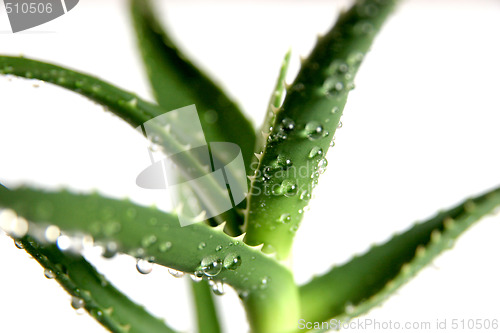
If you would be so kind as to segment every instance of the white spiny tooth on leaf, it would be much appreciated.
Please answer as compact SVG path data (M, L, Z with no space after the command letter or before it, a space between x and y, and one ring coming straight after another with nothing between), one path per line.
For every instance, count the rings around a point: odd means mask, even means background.
M269 258L276 260L278 260L277 252L267 253L263 252L265 256L266 255Z
M222 231L223 233L226 223L226 221L223 222L217 226L213 228L215 229L214 230Z
M416 250L416 254L415 252L416 257L423 257L425 255L426 251L425 247L423 245L419 245Z
M194 216L194 221L196 222L200 222L206 220L207 213L204 209L202 212L195 217Z
M242 233L241 235L234 237L233 237L236 241L240 241L243 242L245 235L246 237L246 232Z
M448 217L444 219L443 223L445 228L448 229L452 228L454 226L454 222L456 222L452 219L454 218Z
M254 246L249 246L252 248L256 250L261 252L263 247L264 247L264 243Z
M129 332L131 328L131 324L128 324L124 325L119 325L120 329L124 331L125 332Z
M103 310L104 313L109 316L112 315L113 311L114 313L114 309L113 307L109 307L109 308Z

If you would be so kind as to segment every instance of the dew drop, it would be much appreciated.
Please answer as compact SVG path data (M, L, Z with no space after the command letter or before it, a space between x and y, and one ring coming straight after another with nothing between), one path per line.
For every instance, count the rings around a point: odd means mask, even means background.
M339 129L343 127L343 125L342 121L339 121L338 126L337 124L337 129Z
M262 278L261 282L260 289L265 289L267 288L270 281L270 278L266 276Z
M300 92L304 90L305 88L304 84L299 82L299 83L294 84L291 88L292 91L295 91Z
M200 250L202 250L206 247L206 243L204 242L200 242L198 246L199 251Z
M233 253L229 253L224 259L224 260L223 264L226 269L233 270L237 269L241 264L241 257L238 255Z
M110 241L111 242L107 242L104 246L102 254L103 257L109 259L113 257L117 254L118 248L118 246L116 242Z
M190 278L195 282L201 282L202 280L202 276L198 276L193 274L190 274Z
M13 224L17 218L17 215L13 210L9 209L5 209L1 211L0 212L0 228L6 232L6 233L10 233Z
M171 273L169 274L176 278L180 278L184 276L185 274L184 272L180 271L170 268L168 268L168 272Z
M300 195L300 199L304 201L309 201L311 197L311 194L306 190L304 190Z
M309 158L313 158L317 156L321 156L323 155L323 151L320 147L316 146L314 147L313 147L309 153Z
M319 122L315 121L312 121L307 123L305 127L305 131L306 137L310 140L315 140L319 139L323 137L325 132L323 127Z
M286 131L291 131L295 128L295 124L293 120L289 118L284 118L281 123L281 128Z
M55 243L60 235L61 234L60 230L57 226L53 225L50 225L45 229L44 236L47 242L51 243Z
M143 259L138 259L136 265L137 271L142 274L150 274L153 268L153 263L147 260Z
M323 90L325 94L329 97L335 96L342 92L344 88L344 83L334 76L335 77L331 77L327 78L323 84Z
M331 113L334 114L335 114L340 111L339 107L336 106L332 108Z
M218 275L221 272L223 264L221 259L218 258L213 256L208 256L210 257L205 257L201 262L201 267L205 275L211 277Z
M323 174L326 170L328 163L326 158L322 158L318 163L318 170L319 174Z
M17 216L17 215L14 211L6 210L1 214L5 217L0 217L0 224L1 228L14 238L22 238L27 234L29 227L27 220L22 217Z
M20 240L16 239L14 241L15 246L19 249L23 249L24 248L23 245Z
M354 313L355 309L355 307L350 303L346 303L345 306L345 313L349 315L350 314Z
M365 55L361 52L354 52L348 55L347 62L351 64L358 64L363 60L364 56Z
M223 248L223 246L222 245L218 245L215 249L216 252L218 252L222 250Z
M54 279L56 276L56 274L51 270L47 268L47 269L44 270L44 274L47 279Z
M295 182L289 179L286 179L282 181L282 183L278 186L274 186L272 189L272 193L277 196L281 195L285 195L287 197L291 197L297 194L298 188Z
M242 291L238 293L239 298L243 300L246 300L247 299L249 295L248 291Z
M83 308L85 305L85 301L81 298L73 296L71 300L71 306L76 310Z
M158 247L160 252L167 252L172 247L172 243L169 241L168 241L161 243Z
M209 280L209 284L214 294L219 296L224 295L225 291L224 290L224 285L222 281L217 281Z
M156 243L157 239L158 238L154 235L149 235L144 237L141 242L141 245L146 248L151 246L152 245Z
M62 235L58 237L56 241L57 246L61 251L65 251L70 250L70 249L72 246L72 242L70 238L66 235Z
M279 219L279 222L284 223L289 223L291 220L291 215L287 213L285 213L281 215Z
M343 63L342 63L338 65L338 71L342 73L345 73L349 71L349 66L347 64Z
M193 275L198 278L202 278L205 274L204 274L203 270L199 269L195 271Z

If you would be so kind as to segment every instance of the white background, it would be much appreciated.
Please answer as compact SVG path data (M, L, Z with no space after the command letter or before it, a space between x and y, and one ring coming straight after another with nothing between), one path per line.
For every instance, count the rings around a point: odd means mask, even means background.
M394 231L400 231L444 208L500 184L500 102L498 95L500 76L498 33L500 29L500 4L495 1L414 1L405 2L386 25L360 70L342 120L344 125L336 134L336 145L328 155L328 171L321 177L316 196L297 236L294 252L294 270L299 284L307 281L311 276L366 250L371 243L385 241ZM0 181L11 187L25 182L52 188L64 186L77 190L87 191L94 188L114 197L129 197L140 203L156 202L163 207L168 198L152 196L150 192L136 188L135 177L148 163L145 146L133 130L119 119L103 112L102 108L75 94L47 84L34 89L30 80L0 78ZM284 53L292 46L293 60L289 83L297 71L299 55L307 55L318 33L326 32L346 1L219 2L163 1L159 13L187 52L225 87L244 108L254 123L259 126ZM3 6L0 12L0 53L38 58L93 74L147 98L151 97L135 43L125 1L82 0L77 7L59 19L22 33L11 34ZM500 319L500 271L498 267L500 216L484 219L459 240L453 249L439 258L380 308L373 310L366 318L382 321L413 322L460 319ZM0 331L100 332L105 330L87 315L77 315L69 305L69 296L54 282L44 278L42 268L22 251L15 248L8 236L0 235ZM122 256L108 262L90 253L89 258L120 288L178 329L193 331L187 279L174 279L160 266L147 276L136 273L134 259ZM234 293L228 290L226 296L218 298L227 332L247 331L244 314Z

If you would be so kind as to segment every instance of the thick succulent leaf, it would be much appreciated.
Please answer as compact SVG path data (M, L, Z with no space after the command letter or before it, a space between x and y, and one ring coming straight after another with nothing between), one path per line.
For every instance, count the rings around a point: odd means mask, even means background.
M195 309L196 309L197 331L199 333L217 333L221 332L221 330L213 298L213 294L211 290L211 286L205 281L196 282L192 281L191 285L193 293Z
M191 62L188 58L175 44L156 16L150 1L131 0L131 14L135 29L138 44L156 100L164 109L171 110L188 105L195 104L197 108L207 142L234 142L241 148L247 171L248 172L255 142L255 135L253 127L238 107L224 92L217 84ZM218 217L218 222L226 221L226 231L232 235L240 235L244 217L233 210L225 213ZM192 193L191 197L196 197L196 193Z
M257 136L256 142L256 146L255 151L258 153L253 157L252 167L256 162L255 166L259 164L258 156L263 152L265 147L267 138L273 125L275 121L276 113L282 103L283 97L285 93L286 85L285 79L287 74L291 56L291 49L285 55L280 70L277 81L270 99L263 124L262 125L260 131ZM254 169L255 167L251 168Z
M23 248L45 268L46 272L54 277L61 286L73 297L71 304L75 307L83 306L88 313L110 331L119 333L164 332L176 332L170 328L161 320L148 313L144 308L129 299L111 284L100 274L80 255L62 252L54 244L42 245L29 236L16 240Z
M255 135L253 127L233 101L225 94L221 88L191 62L186 55L182 53L168 34L162 27L149 0L131 0L131 12L139 46L155 97L159 104L167 110L171 110L193 104L197 106L206 137L208 142L219 141L226 141L238 144L241 148L246 165L250 164L255 142Z
M280 258L285 259L289 254L294 235L303 216L303 209L307 205L313 189L326 165L325 155L330 146L344 108L349 91L353 88L353 79L376 34L394 7L396 0L367 0L356 2L348 11L341 13L336 24L324 37L320 37L312 52L304 62L293 84L289 87L283 104L277 112L274 125L270 134L251 188L251 193L248 197L247 228L246 242L250 245L264 243L267 251L277 251Z
M500 206L500 188L496 188L488 193L468 200L446 211L442 211L428 221L417 224L407 231L394 237L383 245L375 246L365 254L355 258L342 266L336 267L324 275L314 278L308 283L300 287L301 306L302 312L301 318L311 322L328 320L334 318L344 321L364 313L381 303L441 253L452 247L456 239L473 224Z
M259 248L252 248L244 244L240 238L233 238L225 234L220 227L213 228L201 223L181 227L176 216L159 211L155 208L141 207L130 202L105 198L95 194L89 195L73 194L66 191L48 192L25 188L21 188L9 191L0 187L0 207L12 209L19 215L38 226L53 224L68 234L83 233L91 235L96 242L114 245L118 251L184 272L200 275L205 279L229 284L238 292L247 310L252 329L257 332L286 332L295 328L299 316L298 299L298 291L289 270L272 258L262 253Z
M165 114L166 110L152 103L145 101L133 94L116 87L95 77L47 63L20 57L0 56L0 74L5 74L46 81L73 91L89 98L105 106L112 112L127 122L136 129L152 118ZM184 127L174 123L163 126L158 123L149 125L152 133L148 133L149 139L154 138L157 142L167 153L183 151L186 153L173 155L173 160L180 165L179 170L186 178L191 179L191 174L207 174L206 167L192 154L186 152L187 142L183 139L186 135L183 129ZM207 185L212 185L195 189L198 196L203 202L206 207L216 207L220 202L219 198L227 196L227 189L217 185L217 181L209 175ZM219 217L220 221L238 219L238 214L233 210ZM179 155L183 157L174 158Z

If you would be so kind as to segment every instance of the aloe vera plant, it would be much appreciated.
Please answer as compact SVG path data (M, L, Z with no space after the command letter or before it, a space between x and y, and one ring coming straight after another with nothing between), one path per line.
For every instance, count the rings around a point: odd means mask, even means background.
M82 248L93 244L101 246L105 256L124 253L137 258L138 271L146 275L154 264L169 267L174 275L190 274L197 315L197 331L202 332L217 332L221 330L212 293L221 295L223 286L229 286L237 292L246 311L251 332L273 332L324 331L324 326L309 325L304 328L299 323L323 323L334 319L344 321L366 313L393 294L406 282L450 246L470 226L500 206L500 187L467 199L358 256L302 285L296 285L290 266L292 244L313 191L326 167L326 153L334 144L334 137L356 74L377 33L396 5L395 0L376 0L358 1L340 16L328 33L320 37L291 85L283 83L291 54L286 55L261 128L255 130L237 105L204 73L188 60L161 25L149 1L131 0L130 9L139 47L157 103L151 103L96 77L49 63L22 57L0 56L0 73L44 81L78 93L102 105L135 128L171 110L195 104L208 142L232 142L240 147L247 171L249 192L246 201L234 208L203 222L181 226L175 212L165 212L155 207L145 207L127 200L113 199L97 193L78 193L66 190L55 191L25 186L9 188L0 185L1 224L19 248L23 248L44 267L46 277L55 278L72 297L72 307L83 308L106 328L114 332L175 332L175 330L134 302L116 288L81 255ZM175 129L182 125L174 121L165 127L156 129L158 140L152 140L168 154L184 144ZM195 155L179 161L180 177L190 177L183 170L201 167ZM195 191L188 193L205 205L220 194L215 184L208 196Z

